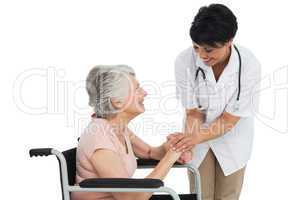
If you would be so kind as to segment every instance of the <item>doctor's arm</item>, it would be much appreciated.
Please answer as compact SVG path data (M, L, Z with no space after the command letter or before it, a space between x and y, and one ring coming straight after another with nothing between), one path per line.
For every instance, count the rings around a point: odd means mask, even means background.
M175 138L178 138L178 140L182 139L185 136L194 135L192 134L197 134L198 131L201 130L201 127L204 121L205 114L196 108L192 109L186 109L185 112L186 116L185 117L184 131L184 135L179 133L180 134L171 134L166 138L170 141L170 140L174 140L170 143L173 147L176 141Z
M207 127L203 126L202 123L203 121L199 120L200 113L191 112L193 113L187 113L186 130L185 134L177 134L173 136L180 142L172 142L171 146L172 145L176 151L188 151L192 149L196 145L219 137L223 135L232 129L236 124L239 121L240 117L231 114L227 112L223 112L223 114L214 121ZM200 111L195 111L198 112Z

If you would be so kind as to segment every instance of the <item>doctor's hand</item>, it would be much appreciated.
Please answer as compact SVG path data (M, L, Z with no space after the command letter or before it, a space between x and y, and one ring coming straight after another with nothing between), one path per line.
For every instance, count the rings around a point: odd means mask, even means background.
M182 133L174 133L167 136L167 141L166 143L168 144L168 148L173 148L174 150L173 145L177 143L178 143L184 134ZM180 157L177 161L178 162L182 164L185 164L191 161L192 159L193 154L191 150L190 151L186 151L182 153Z
M167 137L167 138L171 143L170 145L172 149L177 151L178 152L184 152L192 150L196 144L201 143L197 141L199 140L196 134L188 134L190 135L179 133L175 133L177 134L172 134Z
M178 132L174 132L176 133L173 133L167 136L167 140L163 145L163 146L165 150L165 151L169 151L168 150L173 148L173 145L179 142L181 138L182 137L178 137L179 135L183 135L183 133Z

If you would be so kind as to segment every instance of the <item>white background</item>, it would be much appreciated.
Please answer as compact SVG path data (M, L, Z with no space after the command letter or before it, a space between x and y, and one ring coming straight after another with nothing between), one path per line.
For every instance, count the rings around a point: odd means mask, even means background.
M182 113L173 96L175 92L173 66L176 55L191 44L188 32L191 21L199 8L214 1L176 1L172 0L156 1L60 1L35 1L31 0L21 1L0 1L0 15L1 125L0 199L61 199L57 160L53 157L29 158L28 149L36 147L52 147L62 150L73 147L91 112L87 105L87 96L84 90L84 80L90 68L97 64L128 64L134 68L141 83L149 93L146 103L147 112L133 121L132 125L138 135L154 146L160 144L168 133L180 130ZM299 133L297 125L299 107L298 102L299 90L296 81L299 71L299 24L296 20L300 14L294 1L239 1L220 1L230 7L239 19L239 29L235 42L250 48L263 64L263 89L261 95L261 111L257 114L255 143L251 161L248 166L241 200L266 199L297 199L299 195ZM185 170L172 171L165 183L179 192L188 192L188 185ZM146 175L145 171L139 172L135 175L139 177Z

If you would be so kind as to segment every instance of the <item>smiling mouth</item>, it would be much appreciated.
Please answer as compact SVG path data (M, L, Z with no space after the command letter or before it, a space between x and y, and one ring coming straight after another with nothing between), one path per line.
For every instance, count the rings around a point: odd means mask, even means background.
M203 62L208 63L213 59L203 59Z

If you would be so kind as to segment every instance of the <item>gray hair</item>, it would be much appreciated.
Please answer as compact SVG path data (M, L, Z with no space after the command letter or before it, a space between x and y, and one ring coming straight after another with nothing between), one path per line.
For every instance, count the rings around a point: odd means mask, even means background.
M128 75L136 76L134 70L130 67L126 65L97 65L91 69L87 77L86 82L86 89L89 96L89 104L94 110L97 116L101 118L111 118L116 114L118 110L112 106L111 102L111 98L114 98L118 100L122 100L128 93L129 90Z

